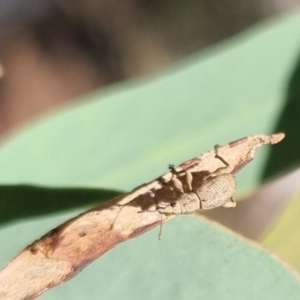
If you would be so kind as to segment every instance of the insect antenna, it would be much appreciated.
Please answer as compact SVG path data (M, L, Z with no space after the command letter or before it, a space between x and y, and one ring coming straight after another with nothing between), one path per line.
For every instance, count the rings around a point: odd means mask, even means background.
M159 234L158 237L160 241L162 237L163 223L163 215L161 213L160 227Z

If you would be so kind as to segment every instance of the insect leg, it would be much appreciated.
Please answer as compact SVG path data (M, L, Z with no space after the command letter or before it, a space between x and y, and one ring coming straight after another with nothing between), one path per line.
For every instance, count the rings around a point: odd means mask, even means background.
M160 226L159 235L159 237L158 235L159 241L162 237L163 223L163 215L161 214Z
M148 212L157 212L157 210L159 206L158 202L157 201L154 196L154 194L151 190L150 193L153 193L153 198L151 195L151 197L155 203L156 205L156 210L152 211L154 210L148 210L140 211L137 213ZM159 214L161 215L160 222L160 228L158 237L160 241L161 237L162 239L163 225L163 214Z
M234 207L236 206L236 202L234 198L232 196L226 203L222 205L223 207L228 208Z
M193 177L191 172L187 172L186 170L177 171L175 168L175 166L170 164L169 167L170 171L177 176L171 179L176 189L180 191L181 193L185 193L184 192L182 184L178 178L177 177L182 176L181 175L182 173L186 175L186 181L189 191L193 191L192 186Z
M225 166L221 167L220 167L213 172L214 177L223 173L222 171L227 168L229 167L229 163L223 158L218 154L218 150L220 146L218 144L214 146L215 154L215 158L219 159Z

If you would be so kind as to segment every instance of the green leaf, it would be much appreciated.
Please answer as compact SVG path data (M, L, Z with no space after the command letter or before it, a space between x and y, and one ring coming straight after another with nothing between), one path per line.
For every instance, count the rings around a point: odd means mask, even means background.
M300 26L300 13L257 27L221 45L194 56L162 75L142 80L121 84L95 94L76 104L28 126L26 130L7 141L0 150L0 181L2 185L17 184L45 185L55 187L97 187L116 190L129 190L166 172L168 163L177 164L210 149L217 143L222 144L250 134L271 133L275 129L285 100L286 84L298 58L300 37L295 34ZM165 235L162 242L157 241L155 231L122 245L102 258L83 273L68 283L44 295L41 299L99 299L138 298L197 299L299 299L299 283L295 276L268 254L205 222L183 217L165 226ZM1 245L0 264L4 265L21 249L46 232L81 211L74 201L74 210L50 216L21 220L10 226L0 228ZM264 171L268 150L262 149L255 160L238 176L239 192L249 191L257 186ZM277 165L279 158L275 155L271 164ZM44 206L43 197L39 196L40 206ZM5 209L10 210L10 203L5 203ZM57 211L65 208L57 205Z
M93 95L84 102L79 103L30 126L23 132L3 145L0 154L0 182L4 184L17 184L21 183L60 186L89 186L128 190L165 172L169 163L177 164L210 149L217 143L221 144L251 134L273 132L282 108L287 81L298 57L300 37L294 34L300 23L300 15L293 15L288 18L256 28L220 46L190 58L168 72L154 78L122 84ZM267 152L263 153L247 169L239 182L240 190L249 190L257 184L263 169ZM274 159L272 163L276 164L279 160Z
M270 299L275 300L290 299L299 299L300 283L297 277L291 273L275 258L270 256L267 252L246 243L239 238L220 228L213 226L204 220L198 220L192 217L182 216L164 226L164 234L162 240L157 240L158 230L155 230L129 242L119 246L94 263L81 274L65 286L60 286L41 297L41 299L100 299L153 299L208 299L212 300L227 299Z

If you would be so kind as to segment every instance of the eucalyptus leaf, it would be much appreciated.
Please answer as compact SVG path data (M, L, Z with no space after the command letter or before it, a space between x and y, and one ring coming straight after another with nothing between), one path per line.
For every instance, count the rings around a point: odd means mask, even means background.
M41 299L45 300L56 299L154 299L208 299L212 300L229 299L250 300L257 299L288 300L299 299L300 287L300 282L297 276L289 271L278 259L269 255L266 251L249 244L234 235L203 220L198 220L192 217L182 216L164 225L164 234L162 240L157 239L158 229L119 246L94 263L70 282L58 287L43 295Z

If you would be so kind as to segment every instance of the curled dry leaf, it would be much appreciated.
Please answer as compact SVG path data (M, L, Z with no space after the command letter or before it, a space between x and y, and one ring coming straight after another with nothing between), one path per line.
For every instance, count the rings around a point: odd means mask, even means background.
M119 243L137 236L160 224L161 220L166 221L176 216L158 212L158 204L164 202L171 202L177 199L178 195L173 184L174 176L181 181L183 188L187 188L188 184L184 182L182 174L213 174L218 169L225 174L235 174L254 158L256 148L266 144L276 144L284 138L283 132L269 136L263 135L257 135L243 138L218 148L218 154L229 164L225 169L222 160L216 158L215 149L186 162L150 183L142 185L131 192L92 209L68 221L50 232L26 248L10 263L0 272L0 299L33 299L47 290L70 278L87 265Z

